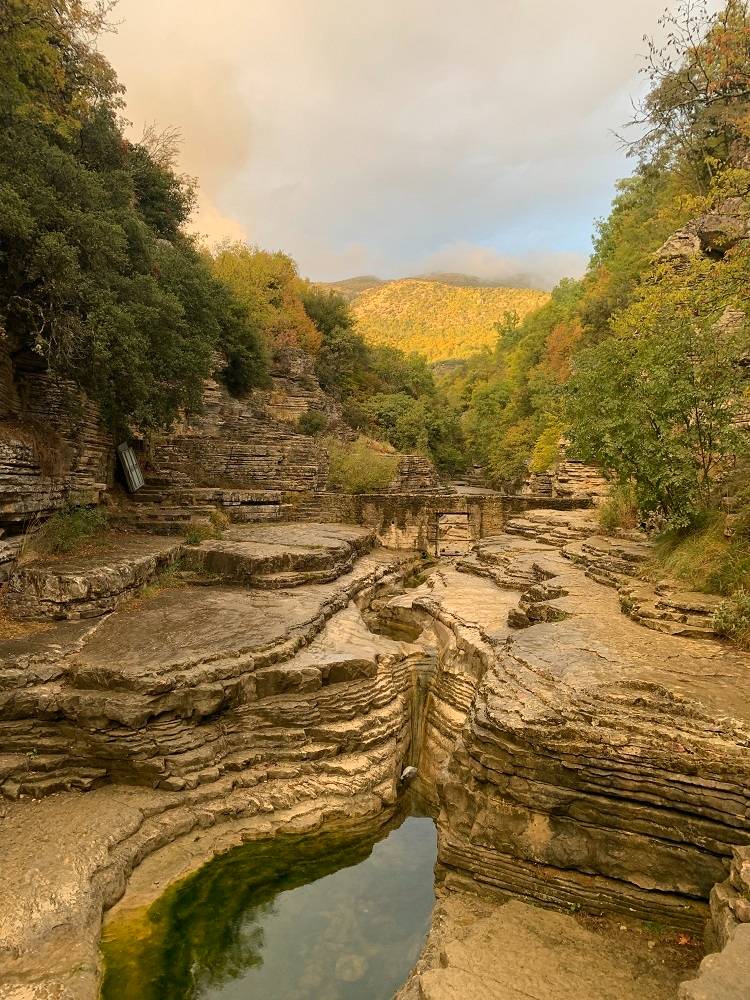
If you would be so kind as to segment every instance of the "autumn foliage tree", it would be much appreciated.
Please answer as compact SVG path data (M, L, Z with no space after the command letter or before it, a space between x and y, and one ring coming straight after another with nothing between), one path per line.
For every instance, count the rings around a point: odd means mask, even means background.
M741 458L746 436L738 435L733 417L747 404L739 359L748 349L748 324L737 320L731 334L719 322L728 305L750 317L750 258L741 239L737 246L699 257L689 267L672 271L654 263L655 252L672 234L703 213L732 210L740 221L750 215L749 131L750 115L750 20L747 3L730 0L717 12L701 0L682 0L662 18L664 43L649 42L644 70L651 86L645 100L636 107L628 144L638 163L632 177L620 182L610 215L598 223L591 260L583 279L556 288L550 303L503 334L495 351L463 374L464 428L476 454L495 481L502 485L556 460L555 435L570 435L575 454L599 464L634 490L643 514L654 514L662 524L686 526L716 506L725 478Z

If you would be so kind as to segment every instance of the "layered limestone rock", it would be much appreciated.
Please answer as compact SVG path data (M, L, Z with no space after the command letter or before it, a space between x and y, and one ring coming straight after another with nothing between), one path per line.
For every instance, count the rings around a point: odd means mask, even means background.
M591 911L622 912L699 929L705 918L705 901L713 884L722 878L733 844L750 842L747 789L750 760L747 753L750 706L744 683L749 658L715 643L683 640L644 631L619 614L615 600L554 554L530 543L516 553L542 580L531 600L552 612L533 615L535 623L513 636L487 634L495 653L474 698L471 711L445 775L437 785L442 805L440 857L448 881L468 873L482 884L539 901L564 906L573 903Z
M395 477L389 485L389 491L399 494L438 493L448 492L448 488L441 481L431 460L421 455L405 455L400 461Z
M46 620L88 618L97 617L112 610L138 592L158 575L176 562L184 551L184 546L177 542L148 535L117 535L110 540L105 553L54 559L39 558L16 565L10 575L1 600L4 607L15 619Z
M0 826L0 883L12 905L0 915L0 954L8 989L27 989L27 996L93 997L96 983L95 943L102 909L120 894L130 869L171 840L225 823L249 836L268 835L290 823L309 828L347 816L373 818L393 803L406 764L417 768L416 787L437 811L440 893L480 890L493 899L489 921L465 939L446 938L441 968L422 966L418 988L437 998L487 986L492 970L477 957L483 941L519 954L543 938L555 954L574 962L595 943L566 922L571 953L554 950L557 915L545 915L522 904L652 920L693 933L702 930L711 888L744 865L735 848L750 845L750 695L746 684L749 656L717 642L645 629L620 612L618 594L561 551L591 538L595 521L584 511L528 511L501 533L480 540L474 552L413 577L415 555L373 549L373 529L329 524L268 525L229 530L223 539L194 548L181 583L131 602L95 622L67 621L0 647L0 737L3 794L14 800ZM743 905L725 892L736 925L723 956L743 932ZM31 858L21 852L33 825L41 849ZM64 788L90 788L86 793L48 794ZM606 559L626 561L623 550L605 553Z
M259 719L250 704L279 693L303 692L319 700L325 688L344 679L346 670L315 669L295 658L351 600L400 578L402 561L411 557L366 553L372 543L371 533L358 527L290 526L236 529L235 541L205 543L191 552L193 575L187 582L170 580L169 585L83 628L54 629L2 644L3 664L0 673L0 737L4 753L0 770L5 795L43 795L67 787L83 787L111 779L170 789L190 788L246 767L269 747L283 756L295 754L291 734L271 718ZM331 719L342 706L340 690L329 695ZM324 755L337 753L335 744L320 747ZM362 666L352 666L353 678L360 680ZM256 589L259 581L272 589Z
M102 910L121 895L129 872L150 853L186 834L227 824L227 836L217 832L216 849L243 838L309 830L364 820L377 824L394 802L413 741L413 660L423 658L422 650L369 631L359 611L398 589L415 556L371 551L372 532L351 526L290 525L237 529L222 541L194 549L187 580L135 600L95 622L68 621L2 646L0 722L2 792L16 802L6 804L0 830L0 893L13 903L0 914L0 996L94 998L97 987L96 943ZM285 585L267 589L268 578L286 574ZM51 793L69 788L92 789L84 795ZM27 850L31 828L38 848L31 859ZM321 571L334 578L321 583Z
M101 424L97 407L84 398L72 384L55 378L39 366L39 358L34 365L11 360L8 342L0 338L0 524L17 531L32 519L50 515L67 500L79 503L96 503L113 479L113 442Z
M722 644L645 630L621 614L616 594L594 582L560 553L559 547L586 533L585 514L538 513L519 527L544 539L504 536L479 542L477 559L462 559L457 567L481 578L463 586L442 568L418 589L388 603L379 615L394 634L405 635L410 621L426 628L419 640L432 655L418 770L439 803L439 865L447 886L476 885L545 904L656 919L695 930L703 927L710 888L723 877L734 844L749 844L750 706L745 680L750 658Z
M598 503L609 493L609 485L599 470L580 461L566 457L550 471L539 473L529 473L523 484L522 494L552 499L557 498L569 499L579 503Z
M245 400L234 399L218 381L210 380L205 384L202 415L191 421L183 420L154 449L152 459L158 477L168 480L176 487L192 488L203 487L238 489L267 489L283 491L316 490L324 488L327 476L327 456L316 439L299 433L290 421L278 419L281 393L275 409L262 394L253 393ZM300 397L285 396L284 407L289 407L291 399Z
M673 234L655 254L655 261L683 271L689 264L691 260L703 254L715 258L720 258L739 243L750 238L750 214L744 197L730 197L721 201L710 211L692 220L682 229Z
M228 582L236 582L269 589L282 589L308 583L328 583L350 571L359 557L370 551L377 544L374 531L352 526L282 524L234 528L224 532L220 540L211 540L184 552L186 566Z

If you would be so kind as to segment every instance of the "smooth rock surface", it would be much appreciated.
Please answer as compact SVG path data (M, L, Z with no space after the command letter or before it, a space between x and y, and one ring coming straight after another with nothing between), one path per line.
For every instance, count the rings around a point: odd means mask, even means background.
M431 933L415 972L397 996L397 1000L674 1000L678 984L688 966L681 955L661 945L648 949L645 934L633 933L631 928L599 922L594 930L584 926L573 916L533 907L516 900L493 907L471 896L451 893L437 903Z

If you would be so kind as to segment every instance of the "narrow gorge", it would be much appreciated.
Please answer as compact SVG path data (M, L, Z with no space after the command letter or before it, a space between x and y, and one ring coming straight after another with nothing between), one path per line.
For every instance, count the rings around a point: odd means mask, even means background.
M354 4L263 0L209 5L179 0L0 0L0 1000L750 1000L750 0L644 0L639 6L595 3ZM128 93L108 58L134 76Z
M137 535L95 567L38 566L34 590L38 601L55 600L55 622L3 646L2 736L3 748L2 887L3 997L96 997L101 969L97 943L104 909L143 906L173 880L235 844L302 832L349 835L381 825L396 806L406 767L417 770L411 785L430 805L438 828L437 911L428 944L402 996L512 996L517 967L494 961L491 982L482 966L483 939L463 941L455 907L478 907L503 948L547 921L539 906L557 909L559 943L536 941L536 949L577 948L623 997L674 996L679 973L657 947L623 950L580 924L580 914L596 914L607 927L659 926L700 938L707 921L714 955L680 987L680 998L739 996L747 905L749 844L747 743L750 702L743 681L749 658L708 637L697 595L663 593L650 629L622 614L616 588L633 582L637 543L601 538L590 509L544 509L528 497L526 514L507 513L502 530L476 540L468 551L435 559L412 549L383 549L392 522L366 526L294 521L239 525L195 546ZM415 517L421 501L416 495L388 499L397 521ZM177 580L164 583L166 565L176 567ZM509 926L493 925L508 910Z

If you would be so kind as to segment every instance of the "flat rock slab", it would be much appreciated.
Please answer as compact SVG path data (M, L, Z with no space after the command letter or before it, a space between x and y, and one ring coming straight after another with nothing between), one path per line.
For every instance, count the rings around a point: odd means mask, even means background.
M580 690L597 686L638 685L657 685L681 699L701 705L712 714L750 724L750 656L727 643L662 634L642 627L622 613L616 591L599 585L556 555L538 561L550 572L556 568L559 573L549 582L554 593L558 588L565 593L548 601L551 607L566 616L564 627L558 622L544 622L517 633L514 643L515 655Z
M374 547L376 540L373 530L350 525L285 523L281 524L256 524L225 530L220 539L205 541L199 546L186 549L185 557L188 567L229 582L236 582L252 586L282 587L330 581L350 569L356 559Z
M223 531L221 539L211 540L202 543L197 549L201 552L208 552L245 555L249 559L276 565L285 565L300 556L338 557L371 547L375 540L371 529L352 525L307 523L261 524L232 527Z
M97 616L112 610L124 599L152 580L160 570L164 569L179 557L183 546L175 540L152 535L123 533L110 537L105 551L92 552L82 555L36 560L16 568L10 576L3 603L14 617L29 619L71 619Z
M491 908L471 896L451 893L437 904L430 936L415 973L397 996L398 1000L585 1000L673 1000L695 954L692 949L684 949L684 955L652 938L650 948L643 932L617 923L597 921L592 930L573 916L532 906L516 900Z
M399 559L381 551L367 555L358 561L355 568L333 582L283 590L265 591L233 586L187 586L165 590L145 600L128 605L106 620L85 645L73 664L77 686L114 687L121 686L155 691L179 681L179 676L199 665L258 653L284 642L304 639L322 616L331 617L327 609L338 603L343 607L352 593L372 575L384 572L398 565Z
M261 543L269 546L286 548L292 547L337 549L343 545L352 544L372 536L372 529L355 525L345 524L305 522L287 522L279 524L256 524L231 528L223 533L223 538L229 541L243 541Z

